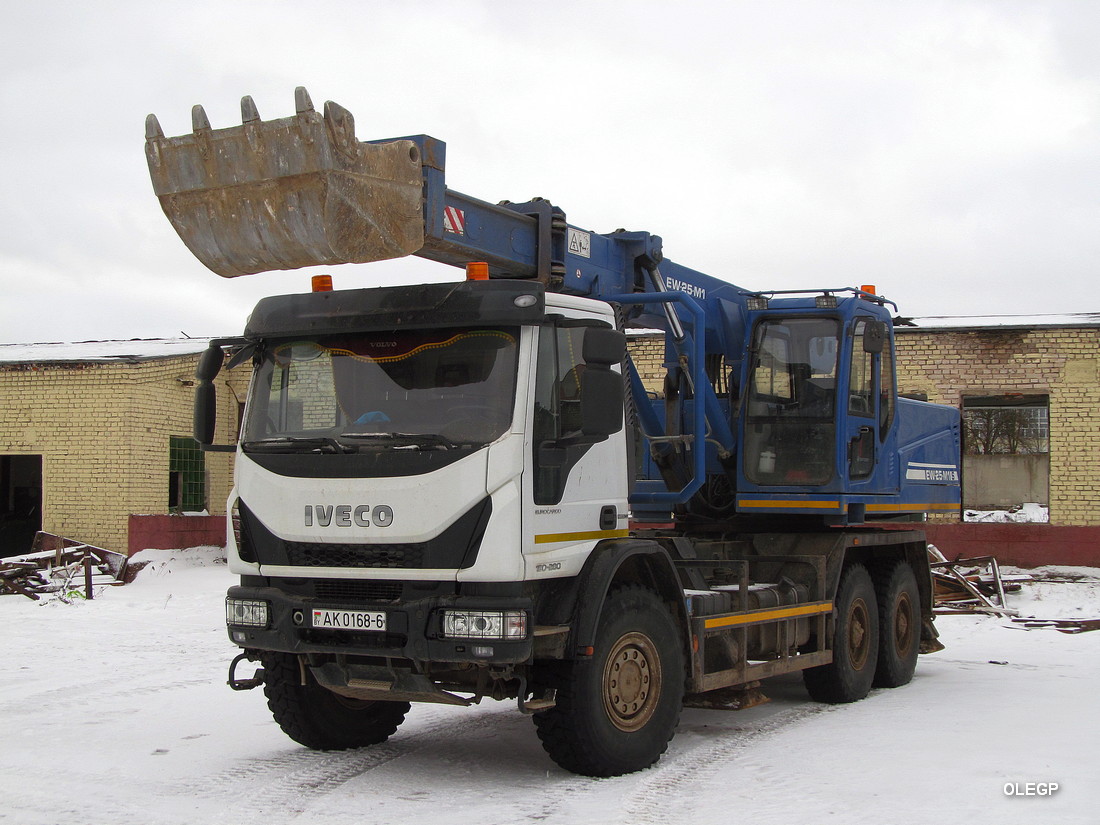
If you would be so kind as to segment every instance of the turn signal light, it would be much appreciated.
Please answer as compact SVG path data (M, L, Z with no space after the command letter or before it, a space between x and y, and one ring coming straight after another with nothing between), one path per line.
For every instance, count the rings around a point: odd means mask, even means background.
M468 262L466 266L466 276L468 281L485 281L489 280L489 266L487 262Z
M329 292L333 291L333 284L331 275L325 274L312 276L312 292Z

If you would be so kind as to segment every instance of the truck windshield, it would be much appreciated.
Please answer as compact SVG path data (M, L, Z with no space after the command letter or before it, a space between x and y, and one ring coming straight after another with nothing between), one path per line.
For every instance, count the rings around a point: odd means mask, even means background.
M357 452L376 449L440 449L489 443L502 435L511 423L516 377L518 330L508 328L408 330L266 342L253 378L242 438L243 449L258 452Z

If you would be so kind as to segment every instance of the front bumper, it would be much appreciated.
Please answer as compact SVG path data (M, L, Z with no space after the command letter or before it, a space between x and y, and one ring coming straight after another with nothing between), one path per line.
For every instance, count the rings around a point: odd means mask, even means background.
M531 660L533 649L533 604L530 598L519 596L431 596L418 599L365 603L353 603L292 594L271 586L242 586L230 587L226 598L267 603L268 620L265 627L228 624L229 638L238 646L250 650L406 659L419 663L517 664ZM527 634L523 639L444 638L442 613L444 609L478 611L523 611L527 618ZM309 625L313 609L369 611L383 611L386 615L386 631L368 631L316 628Z

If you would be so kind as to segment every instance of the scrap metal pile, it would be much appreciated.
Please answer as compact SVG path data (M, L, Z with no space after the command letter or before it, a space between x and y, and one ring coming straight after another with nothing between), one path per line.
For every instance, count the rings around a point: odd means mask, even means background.
M0 595L21 595L37 601L47 594L54 594L63 601L75 598L93 599L96 587L123 584L127 556L94 546L40 532L36 537L32 553L0 560Z
M985 556L948 561L934 545L928 544L928 550L934 588L935 612L939 614L966 613L988 613L1013 616L1018 615L1018 611L1008 607L1004 593L1020 590L1020 583L1013 583L1007 586L1001 576L998 562L994 556Z
M980 613L1006 616L1016 625L1025 629L1055 629L1065 633L1077 633L1100 629L1100 618L1055 618L1047 619L1020 615L1020 610L1007 606L1006 593L1020 592L1024 583L1036 581L1032 575L1003 577L996 558L992 556L965 558L948 561L935 546L930 544L928 548L933 579L935 613L941 615ZM1044 577L1043 582L1063 581Z

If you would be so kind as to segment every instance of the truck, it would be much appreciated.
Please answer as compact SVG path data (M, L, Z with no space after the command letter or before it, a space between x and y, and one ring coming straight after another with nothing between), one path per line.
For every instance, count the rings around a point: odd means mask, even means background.
M227 636L240 650L228 669L231 688L262 687L275 720L292 739L311 749L336 750L376 745L394 734L415 702L467 706L491 697L530 715L548 757L568 771L601 778L645 769L665 753L684 707L739 708L766 700L762 680L799 671L812 700L843 704L911 681L918 654L938 650L926 540L919 521L960 507L958 411L898 395L893 304L870 286L754 291L670 261L657 234L621 229L603 234L574 225L548 200L491 203L456 192L445 184L445 143L426 135L360 142L351 113L330 100L319 113L299 86L294 116L262 121L251 97L242 98L242 124L214 130L201 106L192 109L192 133L167 138L153 114L146 121L146 153L154 190L178 235L201 262L221 277L418 256L466 271L452 282L334 290L330 274L315 277L310 292L261 298L239 336L214 340L198 360L194 436L204 449L235 452L226 557L239 582L226 596ZM251 364L250 389L235 444L215 444L218 377L223 369ZM662 335L661 378L647 385L631 357L634 329ZM245 661L258 663L253 676L237 675Z

